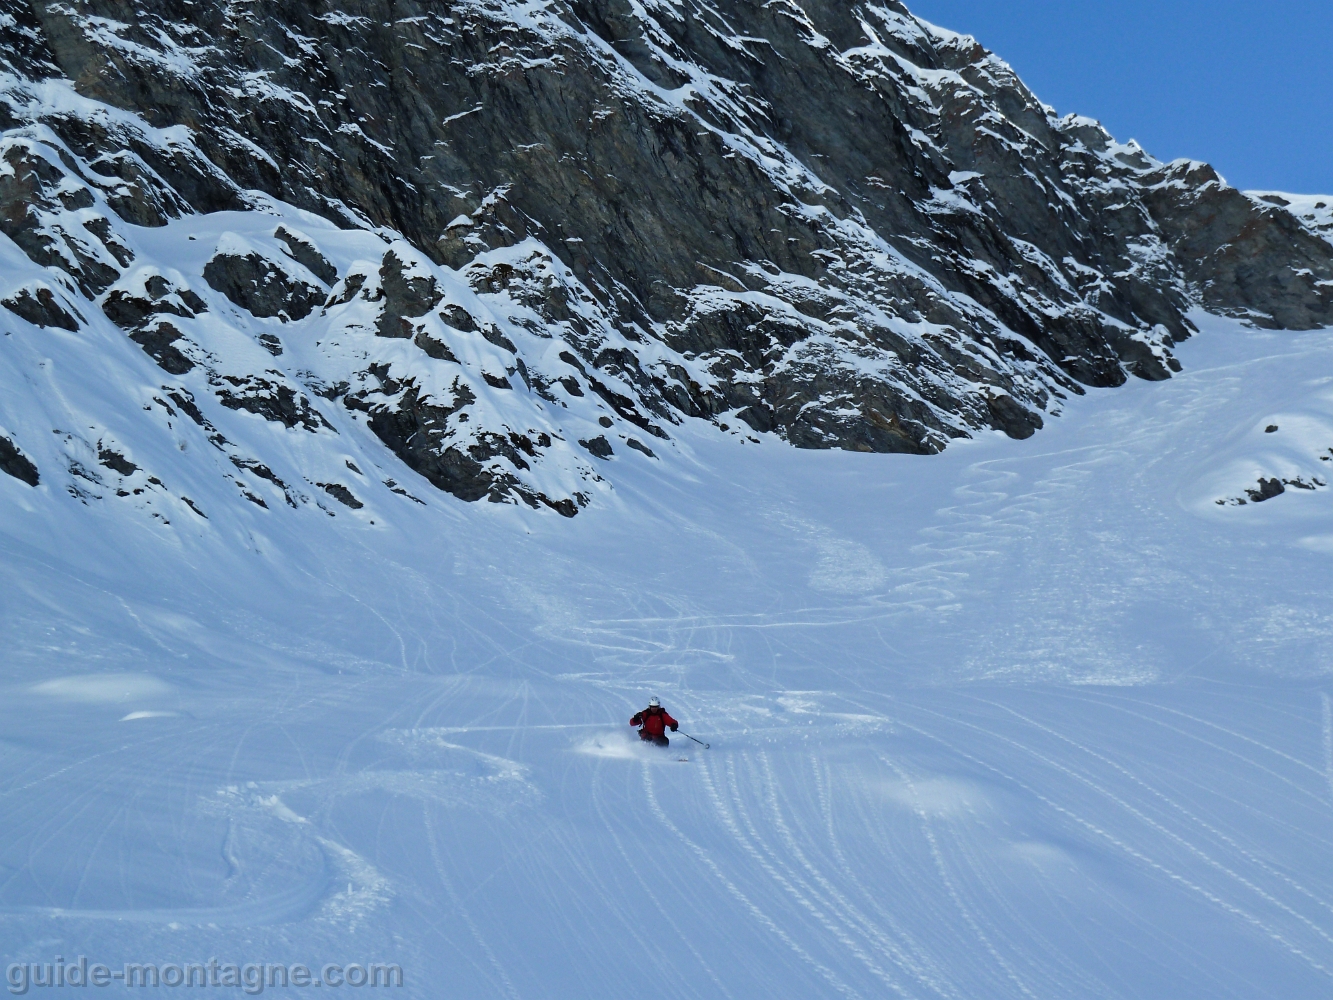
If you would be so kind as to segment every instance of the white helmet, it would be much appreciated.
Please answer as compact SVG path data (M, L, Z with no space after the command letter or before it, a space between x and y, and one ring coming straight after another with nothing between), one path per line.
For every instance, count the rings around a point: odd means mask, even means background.
M660 707L660 702L658 697L654 696L650 698L649 705L650 708L655 708Z

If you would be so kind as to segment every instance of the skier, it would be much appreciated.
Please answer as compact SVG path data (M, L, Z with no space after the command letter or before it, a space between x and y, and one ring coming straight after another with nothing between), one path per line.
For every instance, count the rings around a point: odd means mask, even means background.
M677 732L679 723L661 707L659 699L655 696L650 699L648 707L644 710L635 714L630 721L631 726L638 727L641 740L650 741L659 746L668 747L670 742L665 735L665 729L669 726L672 732Z

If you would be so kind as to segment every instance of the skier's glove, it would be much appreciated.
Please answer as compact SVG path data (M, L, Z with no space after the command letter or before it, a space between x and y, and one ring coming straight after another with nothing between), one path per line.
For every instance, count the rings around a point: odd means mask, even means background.
M678 731L678 725L673 725L670 727L673 733Z

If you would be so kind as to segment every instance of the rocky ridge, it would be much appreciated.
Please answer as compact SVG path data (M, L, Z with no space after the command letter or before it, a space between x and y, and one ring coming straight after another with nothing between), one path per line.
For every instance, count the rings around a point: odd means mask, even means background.
M1028 437L1069 393L1178 371L1171 348L1192 331L1187 312L1198 306L1272 329L1333 325L1333 254L1326 200L1237 192L1200 162L1162 163L1082 117L1059 118L976 41L919 22L900 5L502 2L223 3L0 0L0 247L6 332L0 410L0 469L30 485L57 483L79 500L117 496L159 516L208 516L169 482L186 454L258 508L311 507L373 520L376 502L421 502L412 472L460 499L518 502L572 516L610 483L615 462L665 460L676 426L699 419L746 443L771 435L800 447L926 453L988 428ZM113 369L94 408L72 388ZM57 375L43 367L56 342L68 359Z

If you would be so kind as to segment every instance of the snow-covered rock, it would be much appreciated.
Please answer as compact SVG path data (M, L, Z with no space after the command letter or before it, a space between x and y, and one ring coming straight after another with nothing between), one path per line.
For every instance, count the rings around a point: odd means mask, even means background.
M615 485L616 462L676 459L673 429L697 418L744 444L775 436L800 447L929 453L990 427L1025 438L1083 387L1169 377L1194 304L1270 326L1309 327L1333 320L1333 255L1317 207L1236 192L1202 163L1163 164L1083 118L1058 118L976 40L924 24L895 2L853 9L831 4L644 5L616 0L358 6L354 12L286 0L260 5L92 0L46 4L2 2L0 226L9 260L0 297L16 335L59 330L87 343L86 353L57 375L69 399L109 361L105 345L128 337L143 353L127 355L95 428L136 412L146 435L156 412L188 421L233 471L263 467L287 503L333 473L298 471L260 440L236 451L262 419L335 467L347 440L364 437L385 473L359 493L418 475L461 499L520 502L570 515ZM36 409L15 385L0 420ZM47 432L81 422L59 408ZM260 498L248 478L236 496Z

